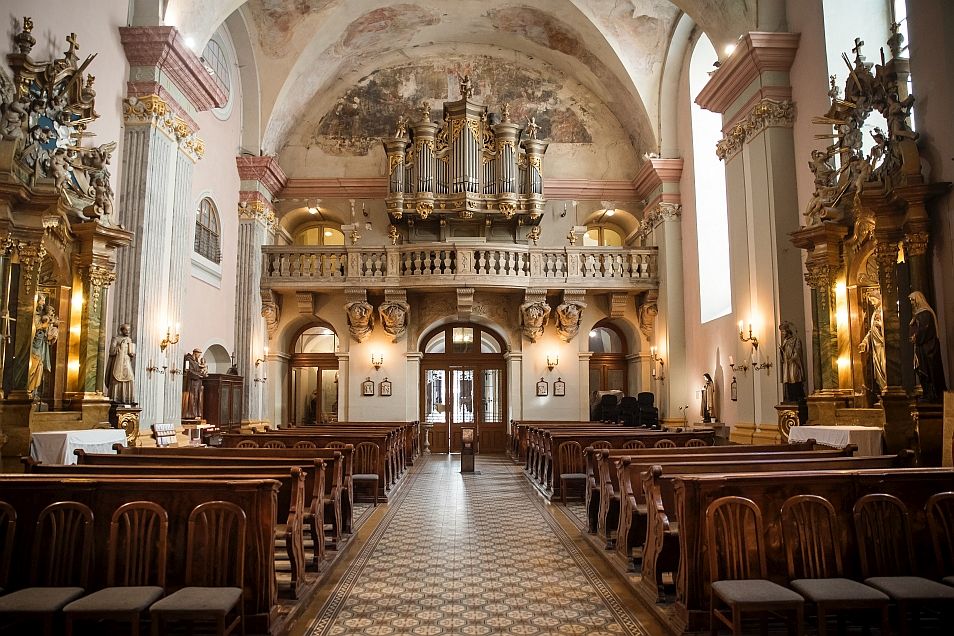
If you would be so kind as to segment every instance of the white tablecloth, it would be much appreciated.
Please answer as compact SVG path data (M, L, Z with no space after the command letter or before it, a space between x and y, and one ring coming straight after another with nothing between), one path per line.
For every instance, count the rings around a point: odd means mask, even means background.
M818 443L838 448L844 448L849 443L858 445L856 456L874 456L882 454L882 428L850 425L844 426L799 426L790 428L789 437L789 442L801 442L814 438Z
M73 450L81 448L90 453L113 453L112 445L119 442L126 446L126 435L124 430L118 429L93 429L89 430L80 430L36 432L31 435L30 453L32 458L42 463L53 464L76 464L76 459Z

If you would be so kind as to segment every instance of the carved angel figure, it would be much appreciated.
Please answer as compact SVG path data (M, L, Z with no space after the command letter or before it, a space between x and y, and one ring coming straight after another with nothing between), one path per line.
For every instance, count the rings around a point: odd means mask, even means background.
M408 303L399 301L385 301L380 305L378 310L383 328L386 333L394 337L395 341L405 334L409 323L409 311L410 307Z
M569 342L578 334L582 317L582 313L586 306L586 303L579 301L569 301L559 305L556 309L557 333L564 342Z
M356 301L345 304L349 330L355 341L362 342L369 336L372 331L374 323L373 307L365 301Z
M520 327L522 332L531 342L535 342L543 333L551 311L550 306L543 300L524 303L520 306Z
M280 320L280 309L277 303L273 300L263 301L261 314L265 322L267 334L269 338L272 338L277 331Z
M30 101L27 97L22 95L18 97L12 98L8 101L4 100L0 107L0 138L7 140L16 140L24 137L26 125L29 117L28 109Z

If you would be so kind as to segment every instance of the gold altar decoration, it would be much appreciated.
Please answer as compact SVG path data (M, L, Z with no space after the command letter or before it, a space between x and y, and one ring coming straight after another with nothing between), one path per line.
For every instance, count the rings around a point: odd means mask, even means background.
M392 223L417 220L456 218L481 222L488 219L515 220L522 225L538 225L544 210L543 156L549 142L535 138L539 127L532 117L525 125L511 121L507 106L498 114L471 99L473 89L469 77L460 78L462 99L444 103L442 123L433 122L429 105L425 103L416 120L409 121L402 117L396 123L394 136L383 140L389 168L387 208Z
M826 148L813 150L809 166L814 176L815 191L804 213L805 225L791 235L795 246L807 252L805 281L811 288L813 327L810 341L814 364L814 391L808 399L809 423L828 424L842 423L884 425L889 451L917 447L919 434L914 413L935 399L923 367L925 360L918 362L912 348L913 310L909 297L919 293L930 302L934 295L930 277L930 221L927 204L950 187L948 183L928 183L923 176L917 132L912 129L910 117L916 98L908 92L909 61L901 55L902 36L894 24L888 43L890 60L882 47L878 65L867 61L862 52L865 43L856 37L852 58L843 53L848 75L843 91L831 76L828 112L812 121L826 129L815 138L831 142ZM930 435L922 413L920 436Z

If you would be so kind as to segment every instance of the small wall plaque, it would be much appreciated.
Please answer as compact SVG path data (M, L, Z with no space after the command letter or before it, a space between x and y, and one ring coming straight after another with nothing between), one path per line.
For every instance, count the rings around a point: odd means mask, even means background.
M370 380L369 376L362 384L362 396L374 396L375 392L375 386L374 382Z
M536 395L539 397L544 397L548 395L548 382L541 377L540 381L537 382L536 387Z
M383 381L380 382L379 391L380 396L392 396L392 384L390 380L386 377Z
M558 380L554 382L554 396L560 397L565 396L566 392L566 383L561 379L563 378L558 378Z

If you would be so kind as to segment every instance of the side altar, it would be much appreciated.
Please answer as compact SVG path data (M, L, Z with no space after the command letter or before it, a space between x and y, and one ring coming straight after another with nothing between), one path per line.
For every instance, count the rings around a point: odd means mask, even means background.
M810 338L814 372L814 391L808 398L808 424L851 424L883 427L889 453L905 448L921 449L921 465L940 465L941 402L946 385L941 359L937 320L932 308L934 295L929 254L932 243L930 201L949 189L950 183L931 183L925 178L918 144L919 134L912 129L910 115L916 98L908 92L909 63L901 54L903 38L894 24L888 43L890 60L882 48L878 65L867 61L862 52L864 42L856 38L853 59L843 54L848 76L843 92L832 75L829 111L812 121L825 129L815 138L832 140L828 148L814 150L809 165L815 180L815 192L805 212L805 225L791 235L795 246L807 252L805 280L811 289L813 331Z
M31 431L90 428L109 419L110 404L104 386L107 360L106 343L107 289L114 280L116 250L131 244L134 234L117 224L109 165L116 141L94 146L87 143L93 134L87 127L96 120L94 76L85 74L96 56L91 54L81 62L77 52L81 49L74 33L66 38L67 50L58 59L39 61L30 56L36 42L31 18L24 18L20 31L13 37L16 51L6 56L13 78L0 68L0 326L0 376L3 382L0 403L0 442L3 456L15 458L27 452Z

